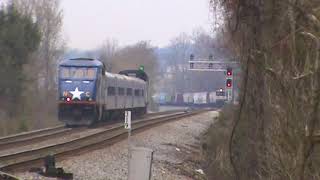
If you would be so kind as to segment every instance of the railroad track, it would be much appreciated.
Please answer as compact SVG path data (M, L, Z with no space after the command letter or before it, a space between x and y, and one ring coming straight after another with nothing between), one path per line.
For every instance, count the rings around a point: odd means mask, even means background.
M85 130L85 128L72 129L70 128L66 128L64 129L58 130L51 133L41 134L36 135L24 138L13 139L12 141L11 141L0 143L0 154L1 156L1 151L3 151L11 148L24 146L41 142L45 141L49 139L57 138L65 136Z
M0 170L0 180L21 180L19 178L10 174L8 174L4 172L1 172Z
M0 170L8 172L22 168L24 170L32 165L33 166L37 164L40 166L43 160L43 158L49 154L56 156L58 160L68 156L90 151L94 149L98 149L114 143L126 137L127 137L127 130L124 129L123 124L118 123L112 127L96 133L79 138L74 139L66 142L50 145L43 147L35 149L22 151L0 156ZM195 115L203 112L208 110L196 110L198 111L186 112L181 112L163 116L153 117L142 120L133 121L132 126L132 132L135 133L139 132L147 128L149 128L165 122L171 121L185 117Z
M33 138L31 137L45 135L53 133L64 130L65 128L62 124L61 126L57 126L49 128L42 129L28 132L16 134L14 135L3 137L0 138L0 145L2 144L9 143L15 141L23 140L29 138Z
M40 142L59 137L67 136L71 134L87 130L84 127L80 128L66 128L62 125L63 126L58 126L50 128L42 129L34 131L19 134L0 138L0 153L1 155L1 151L9 149L15 147L21 146L38 143ZM146 114L144 117L148 117L152 116L163 115L173 113L184 112L181 110L174 110L170 111L160 112ZM110 124L103 124L99 126L105 126Z

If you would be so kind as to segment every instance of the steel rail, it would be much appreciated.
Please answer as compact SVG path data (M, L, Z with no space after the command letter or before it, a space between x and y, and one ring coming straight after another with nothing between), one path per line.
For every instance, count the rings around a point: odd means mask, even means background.
M42 135L58 131L66 128L62 125L61 126L57 126L43 129L41 129L33 131L26 132L13 135L2 137L0 139L0 144L3 144L12 141L16 141L20 139L23 139L28 138L34 136Z
M21 179L17 177L7 173L3 172L0 171L0 179L3 180L19 180Z
M20 138L16 140L13 140L8 142L0 143L0 153L1 155L1 151L16 147L23 146L27 145L32 144L38 143L46 140L59 137L64 136L81 131L85 128L72 129L70 128L67 129L61 129L61 130L50 133L37 135L24 138Z
M2 152L1 151L15 147L22 146L30 144L38 143L46 140L58 137L64 136L84 130L84 128L64 128L64 126L58 126L56 127L43 129L15 135L0 138L0 153ZM171 110L173 111L169 111L150 113L145 115L142 117L147 117L151 116L162 115L166 114L179 112L183 112L183 110ZM101 126L109 125L110 124L105 124Z
M42 159L49 154L54 155L59 157L67 154L73 155L82 151L86 149L90 149L106 144L118 142L114 140L121 137L126 137L128 131L123 128L123 125L117 125L117 126L104 130L95 134L89 135L66 142L52 145L36 149L0 156L0 169L5 171L9 171L15 169L19 167L24 167L28 165L41 162ZM174 120L193 115L203 112L208 110L200 110L191 112L178 113L171 115L146 119L145 120L133 121L132 130L134 133L145 128L151 127L171 120Z

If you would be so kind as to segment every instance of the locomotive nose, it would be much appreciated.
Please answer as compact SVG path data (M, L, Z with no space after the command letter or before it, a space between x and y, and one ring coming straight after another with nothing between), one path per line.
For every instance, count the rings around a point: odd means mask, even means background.
M61 83L61 91L60 89L61 98L65 99L68 98L73 101L91 101L95 100L95 81L70 81L70 80Z

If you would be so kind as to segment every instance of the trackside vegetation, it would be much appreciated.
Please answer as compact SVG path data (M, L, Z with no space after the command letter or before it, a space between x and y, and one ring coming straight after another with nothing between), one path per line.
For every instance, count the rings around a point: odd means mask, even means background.
M212 149L212 155L220 157L218 153L214 153L217 148L225 148L222 152L227 153L229 166L222 165L213 160L210 172L216 170L212 179L263 180L313 180L320 179L320 164L319 143L314 137L319 136L320 104L320 61L319 57L320 41L320 5L318 0L228 0L212 0L210 2L213 13L218 20L220 31L229 47L242 66L242 80L239 107L233 111L234 116L224 119L229 128L225 128L227 135L220 138L218 132L213 132L211 139L221 139L217 146ZM227 176L218 177L226 171ZM228 148L224 147L227 140Z
M24 16L18 12L14 5L12 4L5 7L0 8L0 72L0 102L1 100L0 109L1 109L0 114L1 122L5 116L9 121L15 118L17 113L23 107L19 106L23 97L22 96L24 89L28 82L23 70L25 64L32 60L31 57L32 53L36 51L39 45L41 36L37 24L33 21L31 17ZM19 129L23 130L26 129L24 122L22 121ZM7 130L1 129L2 133ZM5 127L2 124L1 127Z

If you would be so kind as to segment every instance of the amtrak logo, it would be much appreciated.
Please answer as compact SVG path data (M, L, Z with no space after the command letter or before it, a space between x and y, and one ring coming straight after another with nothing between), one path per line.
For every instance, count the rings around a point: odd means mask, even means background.
M83 91L79 91L78 87L76 87L75 91L70 91L70 92L73 96L72 95L72 100L76 99L76 98L80 100L81 100L81 94L85 93Z

